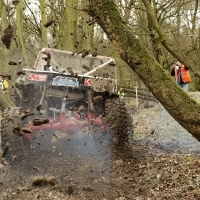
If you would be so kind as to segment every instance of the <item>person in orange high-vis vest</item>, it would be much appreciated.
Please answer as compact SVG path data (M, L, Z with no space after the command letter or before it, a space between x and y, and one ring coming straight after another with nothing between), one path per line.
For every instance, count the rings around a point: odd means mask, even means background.
M190 73L189 75L188 67L183 65L178 61L176 62L175 63L174 67L171 72L171 76L175 76L176 81L180 86L181 88L187 92L188 90L189 83L191 80Z

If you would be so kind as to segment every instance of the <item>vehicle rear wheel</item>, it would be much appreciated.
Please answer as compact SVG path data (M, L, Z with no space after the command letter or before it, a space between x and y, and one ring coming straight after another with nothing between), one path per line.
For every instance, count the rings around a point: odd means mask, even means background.
M112 136L115 144L121 149L122 148L126 148L128 145L130 141L130 136L133 130L132 124L131 122L131 118L130 118L126 108L125 105L124 99L121 97L114 97L106 100L106 115L108 122L109 128L114 132Z

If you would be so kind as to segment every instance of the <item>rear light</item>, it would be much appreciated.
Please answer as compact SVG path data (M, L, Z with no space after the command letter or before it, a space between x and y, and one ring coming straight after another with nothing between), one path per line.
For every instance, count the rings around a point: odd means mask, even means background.
M46 81L47 79L47 75L45 74L29 74L28 80L29 78L29 80L38 81Z
M87 86L92 86L92 82L91 79L85 78L84 85Z

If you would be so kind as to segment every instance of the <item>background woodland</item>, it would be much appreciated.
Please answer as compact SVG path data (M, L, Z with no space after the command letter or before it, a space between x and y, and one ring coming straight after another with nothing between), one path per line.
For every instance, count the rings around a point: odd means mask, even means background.
M0 53L0 74L6 75L11 87L17 76L17 72L24 68L32 68L35 62L39 50L46 47L79 52L89 49L91 53L96 51L101 55L112 57L117 61L117 69L118 85L127 88L126 93L134 90L136 85L139 89L145 87L136 74L130 68L126 63L122 61L119 54L107 38L105 34L96 22L95 17L91 17L85 12L88 2L84 0L10 0L1 0L0 5L1 22L0 31L1 38ZM200 46L200 4L198 0L125 0L114 0L121 14L123 22L131 29L133 33L147 50L151 53L164 69L170 73L174 62L177 58L176 53L182 58L181 55L187 59L187 63L184 63L185 59L181 60L184 64L195 66L195 70L198 71L200 67L200 56L199 52ZM190 85L190 91L200 91L200 86L199 77L195 77L195 72L191 69L192 81ZM164 45L166 38L169 46L177 48L179 52L170 52L168 48ZM151 17L151 14L158 23L156 30ZM149 4L152 8L147 8Z

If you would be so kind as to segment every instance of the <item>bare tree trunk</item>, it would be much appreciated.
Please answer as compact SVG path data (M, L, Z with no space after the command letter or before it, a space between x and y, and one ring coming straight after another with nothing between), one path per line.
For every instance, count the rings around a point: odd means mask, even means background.
M158 100L162 104L175 120L176 120L195 137L200 141L200 106L198 102L192 98L183 90L177 84L167 71L166 72L144 46L142 46L140 42L133 34L125 23L121 19L118 9L112 0L109 1L105 0L89 0L89 7L87 11L91 16L98 16L97 22L102 28L108 37L115 46L119 53L122 59L137 73L140 78Z
M8 23L6 15L6 9L5 4L3 0L1 0L0 3L0 11L2 22L2 29L5 30L8 25ZM4 58L6 59L2 60L4 68L1 68L0 71L6 73L10 72L9 71L8 62L8 50L4 45Z
M57 16L54 9L51 9L50 11L50 15L52 18L52 19L54 22L52 26L52 36L53 40L52 41L54 45L53 44L53 48L56 48L61 49L61 46L59 36L59 23L60 25L59 21L55 20L57 19ZM50 8L54 7L55 3L54 0L49 0Z
M73 0L66 0L66 6L65 10L66 9L65 13L66 29L66 34L65 32L66 37L66 41L63 41L64 45L64 49L67 50L72 50L73 48L73 43L72 38L73 38L72 34L74 33L73 26Z
M17 28L18 34L20 45L22 49L23 57L25 62L25 66L28 68L30 68L29 65L28 59L25 46L24 44L23 29L23 14L24 16L23 11L23 0L21 0L16 7L16 12Z
M78 19L79 13L76 11L74 11L73 14L73 49L74 47L75 46L77 41L78 41L78 35L77 31L78 27L77 29L78 25ZM77 7L78 5L78 0L74 0L73 3L74 7Z
M129 19L130 19L131 11L132 6L134 2L133 0L128 1L130 2L125 1L125 10L124 19L127 23Z
M159 36L155 30L153 25L152 22L149 17L147 17L148 22L148 26L150 33L150 38L151 36L153 50L154 56L156 59L160 64L162 66L165 68L165 66L164 66L166 62L164 57L163 55L162 48L162 44L160 40ZM157 4L153 1L154 12L158 22L159 22L158 18L157 14L158 16L157 9ZM147 15L148 16L148 12Z
M181 0L178 0L177 5L178 3L177 14L177 24L176 22L177 26L177 31L176 36L177 34L178 45L182 45L180 43L180 36L181 22L181 13L180 15L181 7Z
M199 4L199 0L195 0L195 5L194 14L192 20L192 33L190 33L194 35L194 32L196 28L196 22L197 16L197 12ZM194 48L194 43L195 43L192 39L192 45Z
M43 25L45 25L47 21L46 10L46 5L45 0L40 0L40 8L42 23L41 22L42 26L42 47L48 47L47 31L47 28Z

